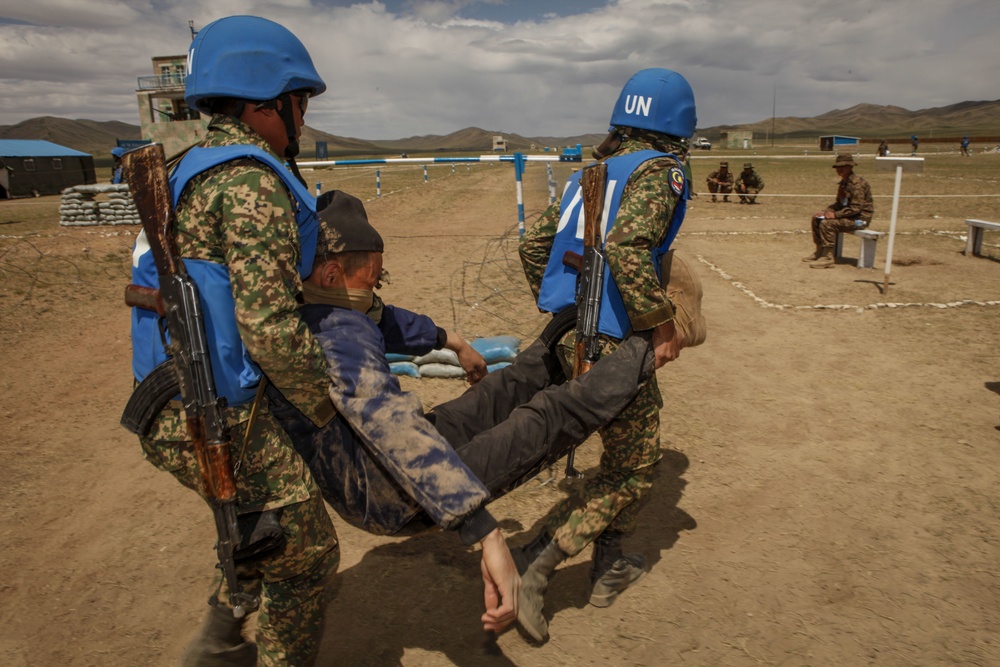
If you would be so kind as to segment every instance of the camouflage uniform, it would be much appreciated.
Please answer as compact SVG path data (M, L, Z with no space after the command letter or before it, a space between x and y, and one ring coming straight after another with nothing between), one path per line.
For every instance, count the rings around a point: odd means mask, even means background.
M240 159L215 167L193 178L178 201L176 236L180 256L225 264L230 275L240 335L252 357L278 388L316 423L325 423L333 414L322 350L296 312L301 283L295 267L299 252L298 232L291 197L277 175L253 159ZM244 438L251 405L226 408L225 415L233 435L232 455L236 469L239 515L278 509L286 544L238 566L244 588L261 594L256 640L260 665L308 665L314 660L323 621L325 581L340 561L336 534L310 472L264 404L248 438ZM150 434L140 440L146 458L157 467L172 473L184 486L198 490L199 471L179 403L172 403L159 417ZM238 120L220 115L212 119L203 147L251 144L273 153L262 138ZM225 589L219 599L228 601Z
M756 204L756 196L764 187L764 179L750 166L745 166L735 183L735 190L739 195L741 203Z
M834 247L838 232L849 232L868 227L873 216L874 206L870 186L867 181L853 172L848 177L841 181L838 188L837 200L827 208L835 212L835 219L813 218L811 224L814 243L819 247ZM858 220L864 223L859 225Z
M651 485L652 466L660 460L659 415L663 402L655 374L641 387L637 397L600 431L603 447L599 471L595 477L588 478L580 491L557 505L548 517L547 526L554 542L569 556L577 554L606 530L618 533L631 533L636 526L641 497ZM674 318L673 306L661 285L651 260L651 249L665 239L678 197L671 189L667 175L676 162L666 157L645 162L631 176L622 196L619 212L605 240L607 266L621 293L633 331L648 331ZM560 203L552 205L521 240L520 253L527 281L537 299L560 215ZM649 139L640 134L625 139L612 157L655 148ZM606 355L619 346L621 341L602 337L602 355ZM571 337L563 342L566 354L571 357L573 347Z
M726 168L724 172L720 164L720 169L710 173L706 180L709 191L712 195L712 202L716 201L716 193L724 194L723 201L728 202L728 194L733 192L734 186L734 173Z

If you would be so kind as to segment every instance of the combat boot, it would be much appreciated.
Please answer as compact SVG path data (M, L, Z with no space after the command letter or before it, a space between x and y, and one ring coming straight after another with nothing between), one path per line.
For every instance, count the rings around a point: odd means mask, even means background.
M530 565L538 556L545 547L550 543L552 538L547 529L543 529L533 540L523 546L511 548L510 552L517 568L519 575L524 575Z
M555 569L568 555L560 549L556 542L550 541L531 563L522 577L518 601L518 621L523 629L536 640L541 642L548 638L547 622L542 612L544 605L544 596L550 579Z
M245 618L235 618L229 608L213 604L205 617L199 633L186 648L181 660L182 667L253 667L257 661L257 646L243 639L241 632Z
M802 259L803 262L814 262L820 258L822 250L822 246L816 244L815 250L812 254L804 257Z
M816 261L810 264L810 268L831 268L835 266L835 261L833 247L827 246L823 246L818 253Z
M623 555L621 545L623 534L606 530L595 540L590 573L592 589L589 603L597 607L608 607L616 600L619 594L644 577L647 572L645 559L640 553Z

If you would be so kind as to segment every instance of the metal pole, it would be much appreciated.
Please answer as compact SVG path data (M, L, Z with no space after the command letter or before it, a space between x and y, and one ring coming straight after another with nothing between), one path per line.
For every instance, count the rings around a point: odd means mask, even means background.
M883 286L883 296L888 293L891 268L894 239L901 185L901 180L903 168L902 162L896 165L895 183L891 215L889 235L885 265L885 270Z
M381 198L381 189L380 174L380 170L376 170L376 190L377 198Z
M550 204L554 203L556 198L556 183L554 179L553 171L550 163L546 163L547 170L548 182Z
M523 189L522 184L522 177L525 165L524 154L517 152L514 155L514 160L516 187L516 193L518 213L518 220L519 236L523 236L525 230L524 221Z

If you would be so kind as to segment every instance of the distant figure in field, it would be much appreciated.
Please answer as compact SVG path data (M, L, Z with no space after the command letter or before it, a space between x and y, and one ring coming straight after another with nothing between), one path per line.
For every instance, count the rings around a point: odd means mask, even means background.
M915 135L911 135L911 145L912 151L910 155L915 156L917 151L919 147L919 138Z
M119 147L111 148L111 153L114 159L114 163L112 177L112 184L119 184L124 182L123 173L123 168L121 159L125 152L123 148Z
M967 157L971 157L970 141L968 135L965 135L961 141L960 147L961 151L961 155Z
M744 163L742 171L736 179L735 184L735 191L739 194L739 204L756 204L756 196L764 187L764 180L754 169L752 163Z
M729 202L728 194L733 192L734 184L734 175L728 170L728 162L722 161L719 165L719 169L710 173L706 180L709 191L712 195L711 202L717 202L716 193L723 194L723 202Z
M834 248L838 233L867 228L873 216L874 206L870 186L866 180L853 173L855 163L852 154L843 153L838 155L833 166L840 178L836 200L825 209L814 214L811 221L812 233L816 249L814 254L803 258L813 268L831 268L835 265Z
M889 155L889 150L887 140L882 139L878 147L877 152L877 157L885 157Z

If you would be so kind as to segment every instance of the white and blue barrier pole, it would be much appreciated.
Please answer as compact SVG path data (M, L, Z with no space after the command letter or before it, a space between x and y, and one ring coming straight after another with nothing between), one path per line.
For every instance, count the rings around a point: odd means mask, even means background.
M554 162L567 161L561 156L525 155L517 152L514 155L482 155L478 157L439 157L417 158L374 158L324 161L304 161L297 163L301 167L321 167L400 164L421 164L462 163L495 162L514 162L518 213L519 234L524 234L524 212L522 178L526 164L531 161ZM549 167L550 181L550 201L555 202L554 183L551 177L551 167ZM380 170L376 170L376 181L377 197L381 197ZM424 181L428 182L427 169L424 165ZM568 161L579 162L579 157Z
M518 223L519 235L523 237L524 231L524 216L523 193L522 179L525 166L525 156L518 152L514 154L514 166L518 215Z
M549 194L549 201L550 205L556 202L556 191L557 185L554 179L553 171L550 163L546 164L547 171Z

